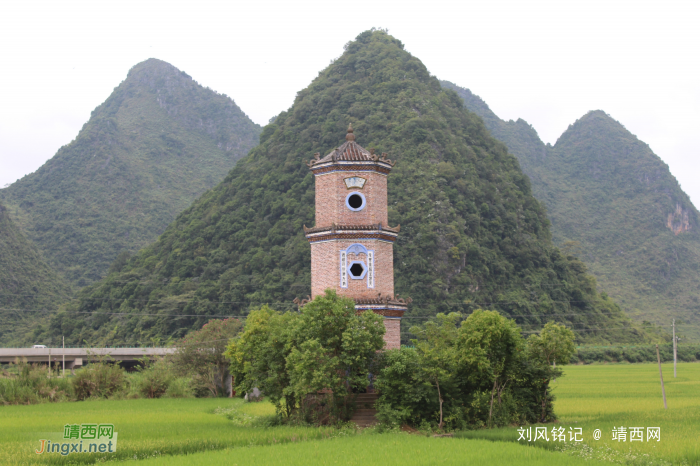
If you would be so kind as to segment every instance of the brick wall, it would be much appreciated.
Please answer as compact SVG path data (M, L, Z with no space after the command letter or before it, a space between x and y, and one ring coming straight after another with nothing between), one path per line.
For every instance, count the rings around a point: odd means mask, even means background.
M389 319L385 318L384 323L386 330L384 337L385 345L385 349L396 349L400 348L400 319Z
M312 298L323 293L328 288L336 290L339 295L361 298L376 298L379 292L384 296L394 296L393 257L393 243L376 240L361 240L355 241L336 240L311 244L311 278ZM367 288L367 276L361 279L348 278L348 288L340 288L340 251L356 243L360 243L369 250L374 250L374 258L375 268L373 289ZM367 263L365 254L356 255L348 254L348 263L353 260L360 260Z
M344 224L366 225L380 223L384 226L388 226L387 199L387 175L375 172L332 172L315 176L315 227L329 226L333 223ZM352 211L346 207L345 201L347 196L354 191L362 193L366 200L366 206L360 211ZM348 189L343 179L354 176L367 179L362 189L355 187Z
M380 292L382 296L394 296L393 255L393 243L376 240L334 240L322 242L311 243L311 272L312 298L324 293L326 289L334 289L339 295L357 298L376 298ZM375 172L358 172L340 171L315 175L315 227L326 227L332 224L369 225L381 224L388 227L387 175ZM340 251L356 243L360 243L368 249L374 251L374 288L367 288L367 275L361 279L353 279L348 274L348 288L340 288ZM386 350L400 348L400 319L390 319L384 318L386 332L384 337ZM361 192L365 196L366 204L361 211L352 211L346 207L346 197L353 191ZM363 178L367 180L362 188L347 188L343 179L354 176ZM366 254L355 255L349 254L347 258L348 264L354 260L360 260L367 266Z

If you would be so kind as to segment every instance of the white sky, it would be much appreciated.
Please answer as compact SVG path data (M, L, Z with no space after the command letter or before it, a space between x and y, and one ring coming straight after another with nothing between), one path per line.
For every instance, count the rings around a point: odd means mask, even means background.
M700 206L700 141L696 136L700 120L700 1L562 1L377 1L189 1L54 1L4 0L0 6L0 188L37 169L63 145L74 139L94 108L106 99L132 66L152 56L164 60L193 76L199 83L230 96L256 122L262 125L292 104L296 92L307 86L317 73L343 52L343 45L364 30L374 27L387 28L439 78L449 80L480 95L498 116L506 120L521 117L534 126L544 141L554 143L567 126L590 110L603 109L649 145L668 165L696 206Z

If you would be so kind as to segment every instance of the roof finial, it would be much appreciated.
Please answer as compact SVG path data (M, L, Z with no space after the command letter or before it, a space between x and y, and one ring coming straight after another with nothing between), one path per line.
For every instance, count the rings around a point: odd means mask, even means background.
M348 128L346 137L346 141L354 141L355 137L353 133L353 131L352 124L350 123Z

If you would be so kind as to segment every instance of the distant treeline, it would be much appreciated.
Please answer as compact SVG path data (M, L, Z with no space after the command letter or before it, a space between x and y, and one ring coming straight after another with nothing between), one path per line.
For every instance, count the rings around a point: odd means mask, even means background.
M578 347L570 362L573 364L587 364L599 362L627 362L631 363L650 362L656 362L657 358L655 345L645 345L643 346L598 346ZM689 362L700 361L700 346L696 346L678 345L677 352L678 361L685 362ZM669 362L673 361L673 345L671 343L658 346L662 362Z

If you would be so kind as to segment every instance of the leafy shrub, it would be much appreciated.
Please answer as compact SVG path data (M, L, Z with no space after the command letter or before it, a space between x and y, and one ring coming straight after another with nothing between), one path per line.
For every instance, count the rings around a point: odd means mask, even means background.
M91 398L106 398L116 394L126 388L127 377L124 369L117 365L104 362L90 363L85 367L77 371L75 377L71 379L76 398L80 401Z
M212 396L227 396L227 384L229 376L229 361L224 355L228 342L239 333L243 325L239 319L228 318L230 319L212 319L199 330L191 332L184 338L178 341L176 345L177 350L172 359L175 369L181 374L191 376L194 392L201 396L207 392Z
M222 415L232 422L233 425L241 427L260 427L265 428L279 426L282 422L282 418L278 415L255 415L241 411L237 406L230 406L228 407L219 407L214 410L214 414Z
M655 345L648 345L646 346L614 347L584 347L578 348L572 357L571 363L588 364L599 362L615 363L626 362L632 363L651 362L657 362L657 357ZM677 351L678 361L685 362L691 362L700 360L700 347L679 345ZM659 351L662 362L669 362L673 361L673 348L672 344L659 345Z
M35 364L28 364L24 361L18 360L11 368L16 375L3 371L0 377L0 405L7 404L34 404L46 402L55 402L66 401L74 399L73 387L68 379L59 377L59 371L52 371L50 379L48 368Z
M196 396L192 387L192 379L187 377L175 377L170 383L168 387L163 396L167 398L188 398Z
M418 425L421 419L428 418L437 408L437 398L433 393L430 385L418 377L420 363L417 350L413 348L403 348L385 351L379 364L383 366L375 384L375 386L382 395L376 404L377 417L381 424L394 427L405 424Z
M145 364L139 370L139 377L135 377L133 381L136 386L136 391L145 398L159 398L165 394L175 379L172 366L162 358L154 362L148 361L144 361Z
M460 314L441 314L422 325L411 328L411 333L419 337L413 341L415 348L405 348L385 352L375 385L381 394L377 402L377 417L387 428L405 423L440 430L502 426L555 420L552 395L548 384L551 378L563 373L552 365L554 360L564 364L568 363L573 349L573 332L553 322L547 323L539 335L533 335L525 342L513 320L505 318L496 312L477 310L458 325Z

